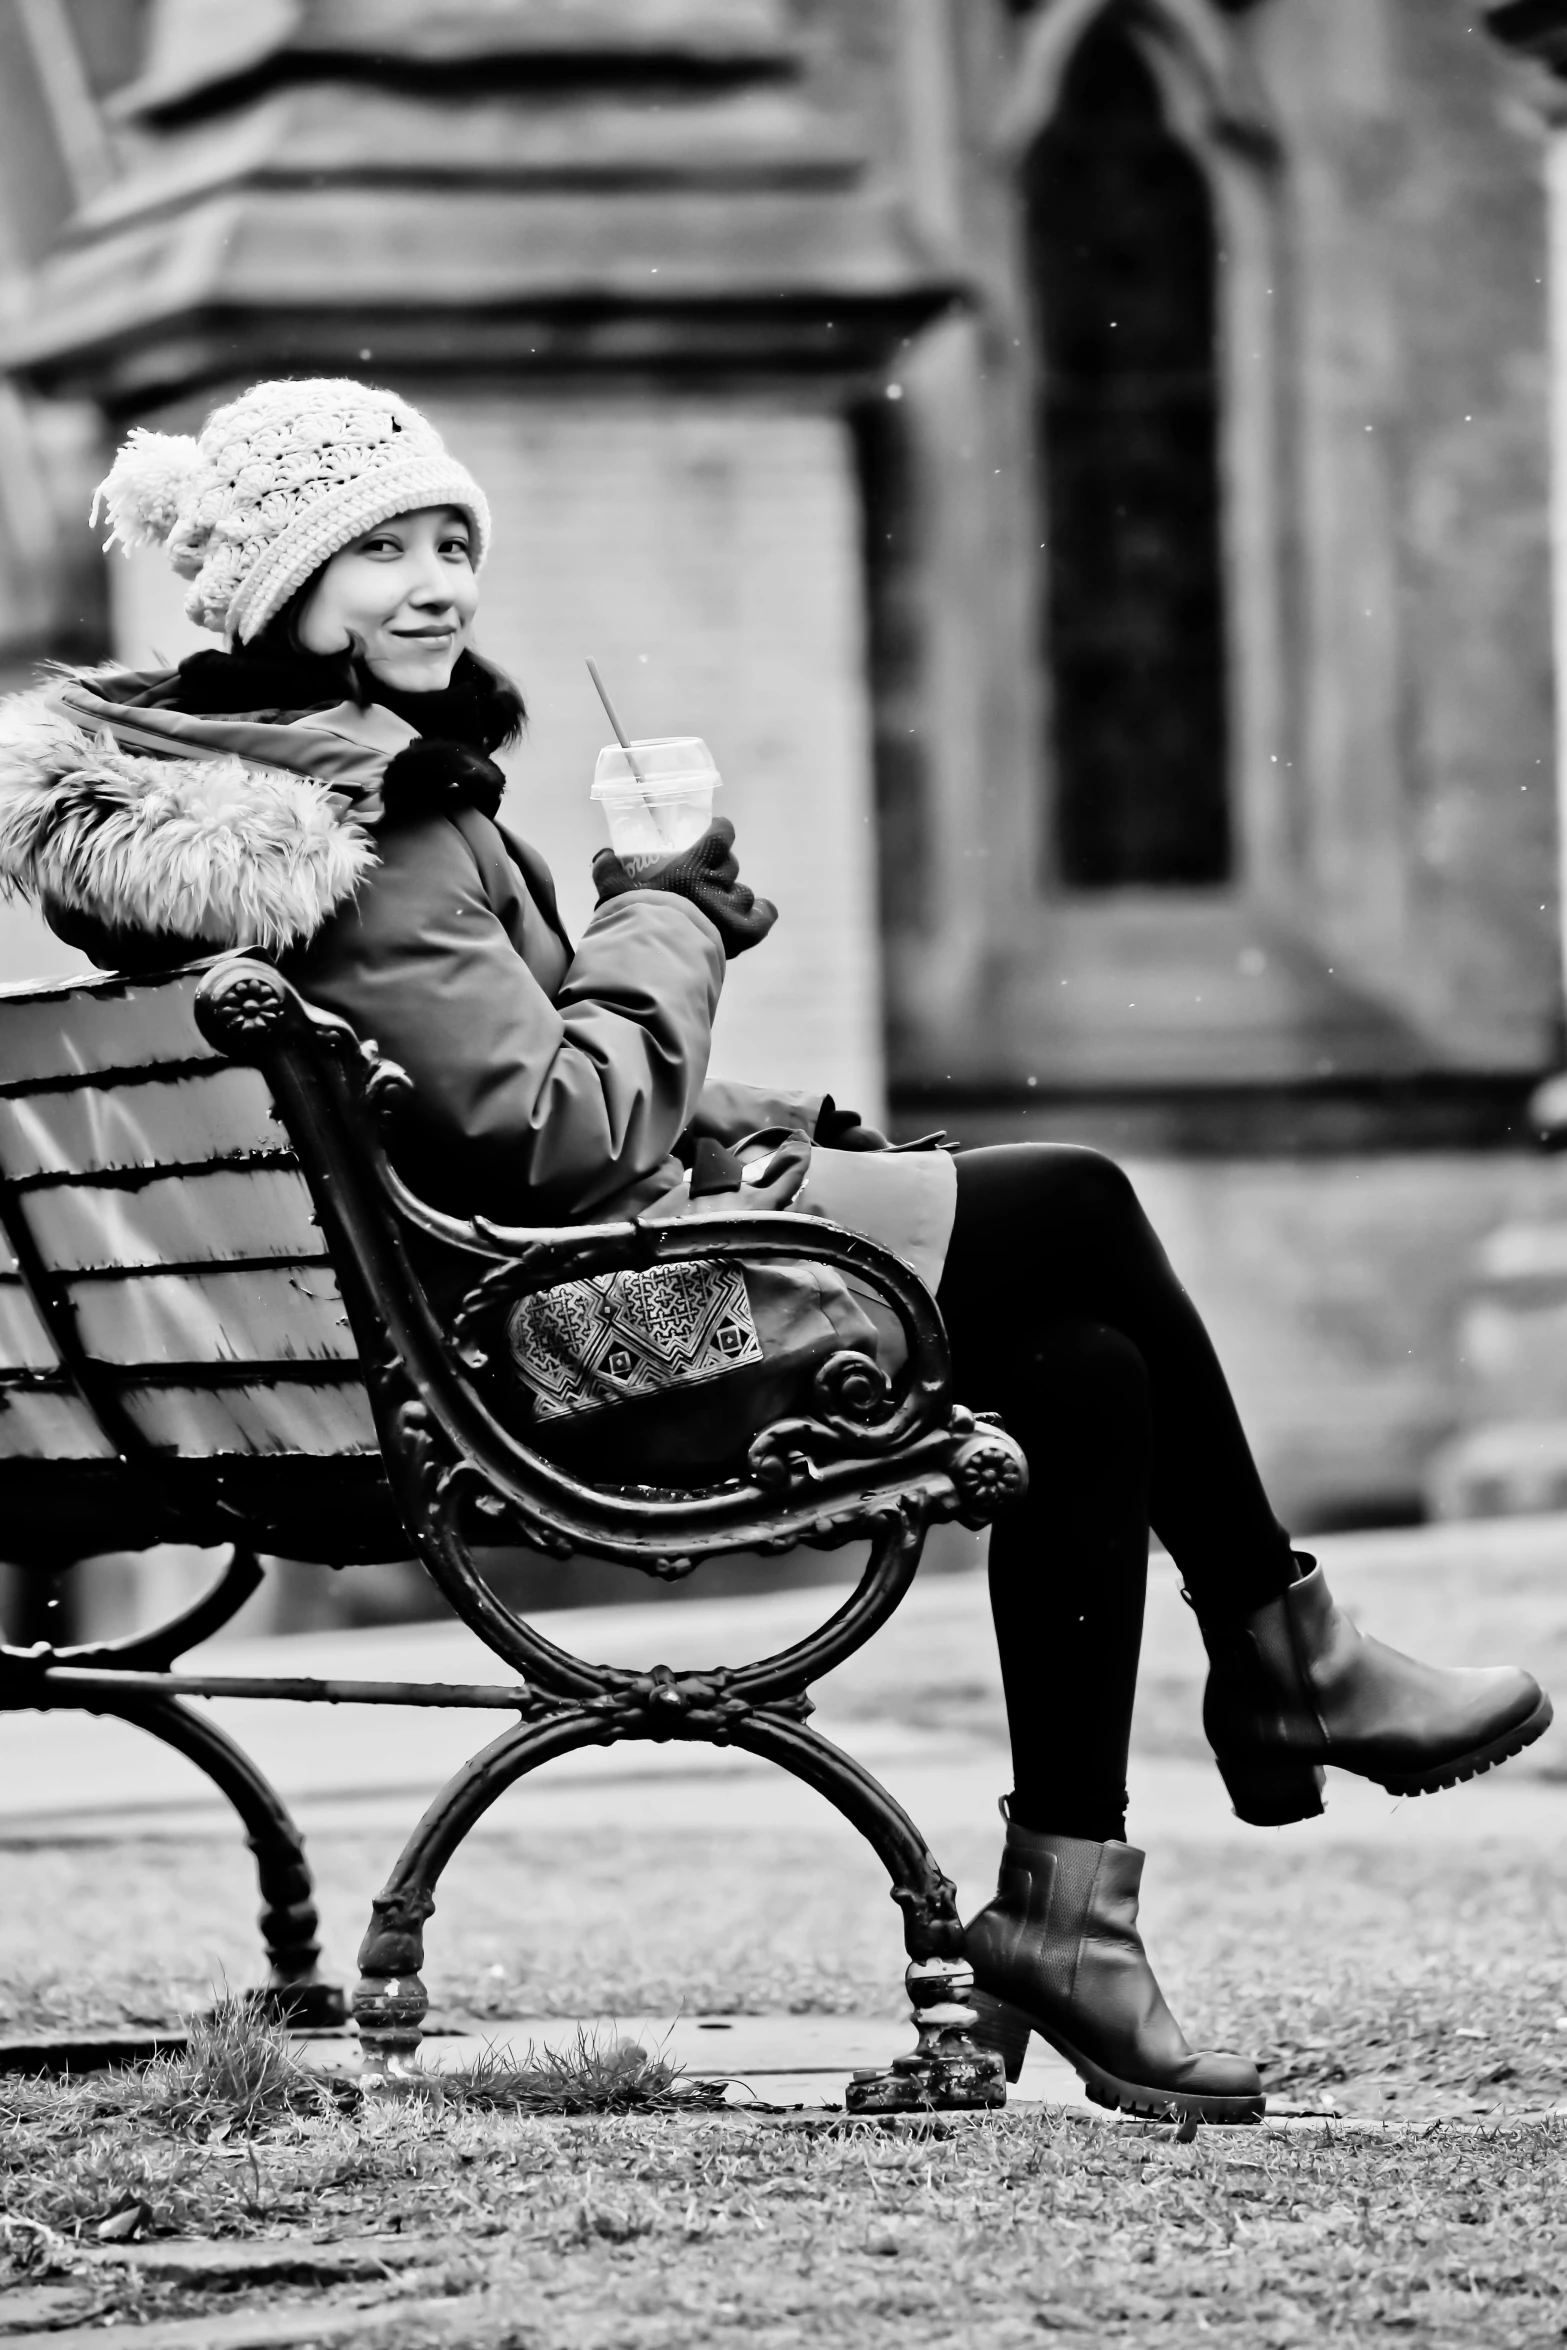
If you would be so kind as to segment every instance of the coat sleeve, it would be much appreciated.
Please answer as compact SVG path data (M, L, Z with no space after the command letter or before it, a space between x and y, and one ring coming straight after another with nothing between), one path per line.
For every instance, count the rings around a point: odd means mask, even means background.
M781 1125L813 1133L823 1100L822 1093L771 1089L730 1080L711 1080L703 1087L688 1128L692 1136L730 1143L758 1130Z
M454 822L438 816L380 836L381 862L352 907L333 920L291 970L310 999L346 1018L414 1080L409 1174L438 1203L507 1220L591 1215L661 1167L700 1096L725 960L718 931L692 903L667 892L637 891L608 902L591 920L552 999L512 940L472 849Z

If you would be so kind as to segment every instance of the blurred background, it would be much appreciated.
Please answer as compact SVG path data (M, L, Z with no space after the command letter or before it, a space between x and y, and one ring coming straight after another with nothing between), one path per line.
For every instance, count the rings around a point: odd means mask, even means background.
M410 394L487 486L497 519L479 638L520 680L531 711L508 814L555 862L569 921L585 918L598 820L586 797L602 726L582 662L595 653L637 734L697 730L716 751L748 876L783 906L775 938L734 972L719 1028L718 1071L822 1086L900 1131L1092 1141L1123 1158L1216 1334L1280 1510L1300 1530L1567 1507L1567 1173L1540 1149L1530 1096L1563 1059L1553 665L1551 227L1561 200L1552 65L1567 67L1565 0L974 0L0 0L0 684L21 686L41 660L177 658L198 643L159 557L105 558L85 520L93 486L130 424L192 430L215 402L266 373L354 374ZM18 908L0 909L0 978L71 970L75 958Z

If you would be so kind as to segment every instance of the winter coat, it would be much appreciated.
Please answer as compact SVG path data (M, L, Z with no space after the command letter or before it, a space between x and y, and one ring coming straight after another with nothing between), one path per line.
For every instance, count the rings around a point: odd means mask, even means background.
M65 676L8 704L0 718L0 872L38 897L55 928L112 967L250 946L273 955L310 1000L341 1015L410 1073L416 1090L399 1156L410 1179L437 1204L519 1222L617 1214L643 1208L683 1180L672 1146L687 1131L730 1140L761 1125L812 1126L821 1097L705 1084L711 1029L725 967L717 929L692 902L664 891L631 891L598 909L575 948L562 925L548 868L536 852L471 806L384 819L379 786L389 759L416 736L388 710L344 708L288 723L190 716L168 705L172 677L112 671Z
M69 671L0 706L0 883L36 899L57 932L108 968L145 969L238 947L272 956L312 1002L340 1015L411 1076L415 1092L392 1146L402 1173L433 1204L514 1224L619 1216L669 1201L685 1177L675 1146L703 1136L729 1142L764 1126L814 1129L821 1095L706 1081L711 1032L726 964L719 932L693 902L664 890L632 890L600 905L575 946L563 927L549 870L537 852L472 805L386 810L381 789L389 763L416 733L388 708L347 704L302 718L193 716L176 708L177 672ZM950 1230L955 1190L951 1159L817 1151L797 1206L833 1217L896 1248L935 1286Z

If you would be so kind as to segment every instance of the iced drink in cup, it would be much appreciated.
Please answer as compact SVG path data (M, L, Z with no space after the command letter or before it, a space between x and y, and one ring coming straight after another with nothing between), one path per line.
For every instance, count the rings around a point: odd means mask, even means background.
M705 833L712 819L713 794L722 782L707 745L697 737L609 744L598 755L591 797L603 805L612 848L629 874L642 873L687 849Z

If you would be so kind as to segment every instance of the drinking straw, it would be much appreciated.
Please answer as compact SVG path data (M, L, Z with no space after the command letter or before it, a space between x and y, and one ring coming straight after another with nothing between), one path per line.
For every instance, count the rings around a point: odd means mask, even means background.
M586 665L617 740L626 753L633 778L640 784L644 782L631 745L603 679L596 661L592 656L587 656Z

